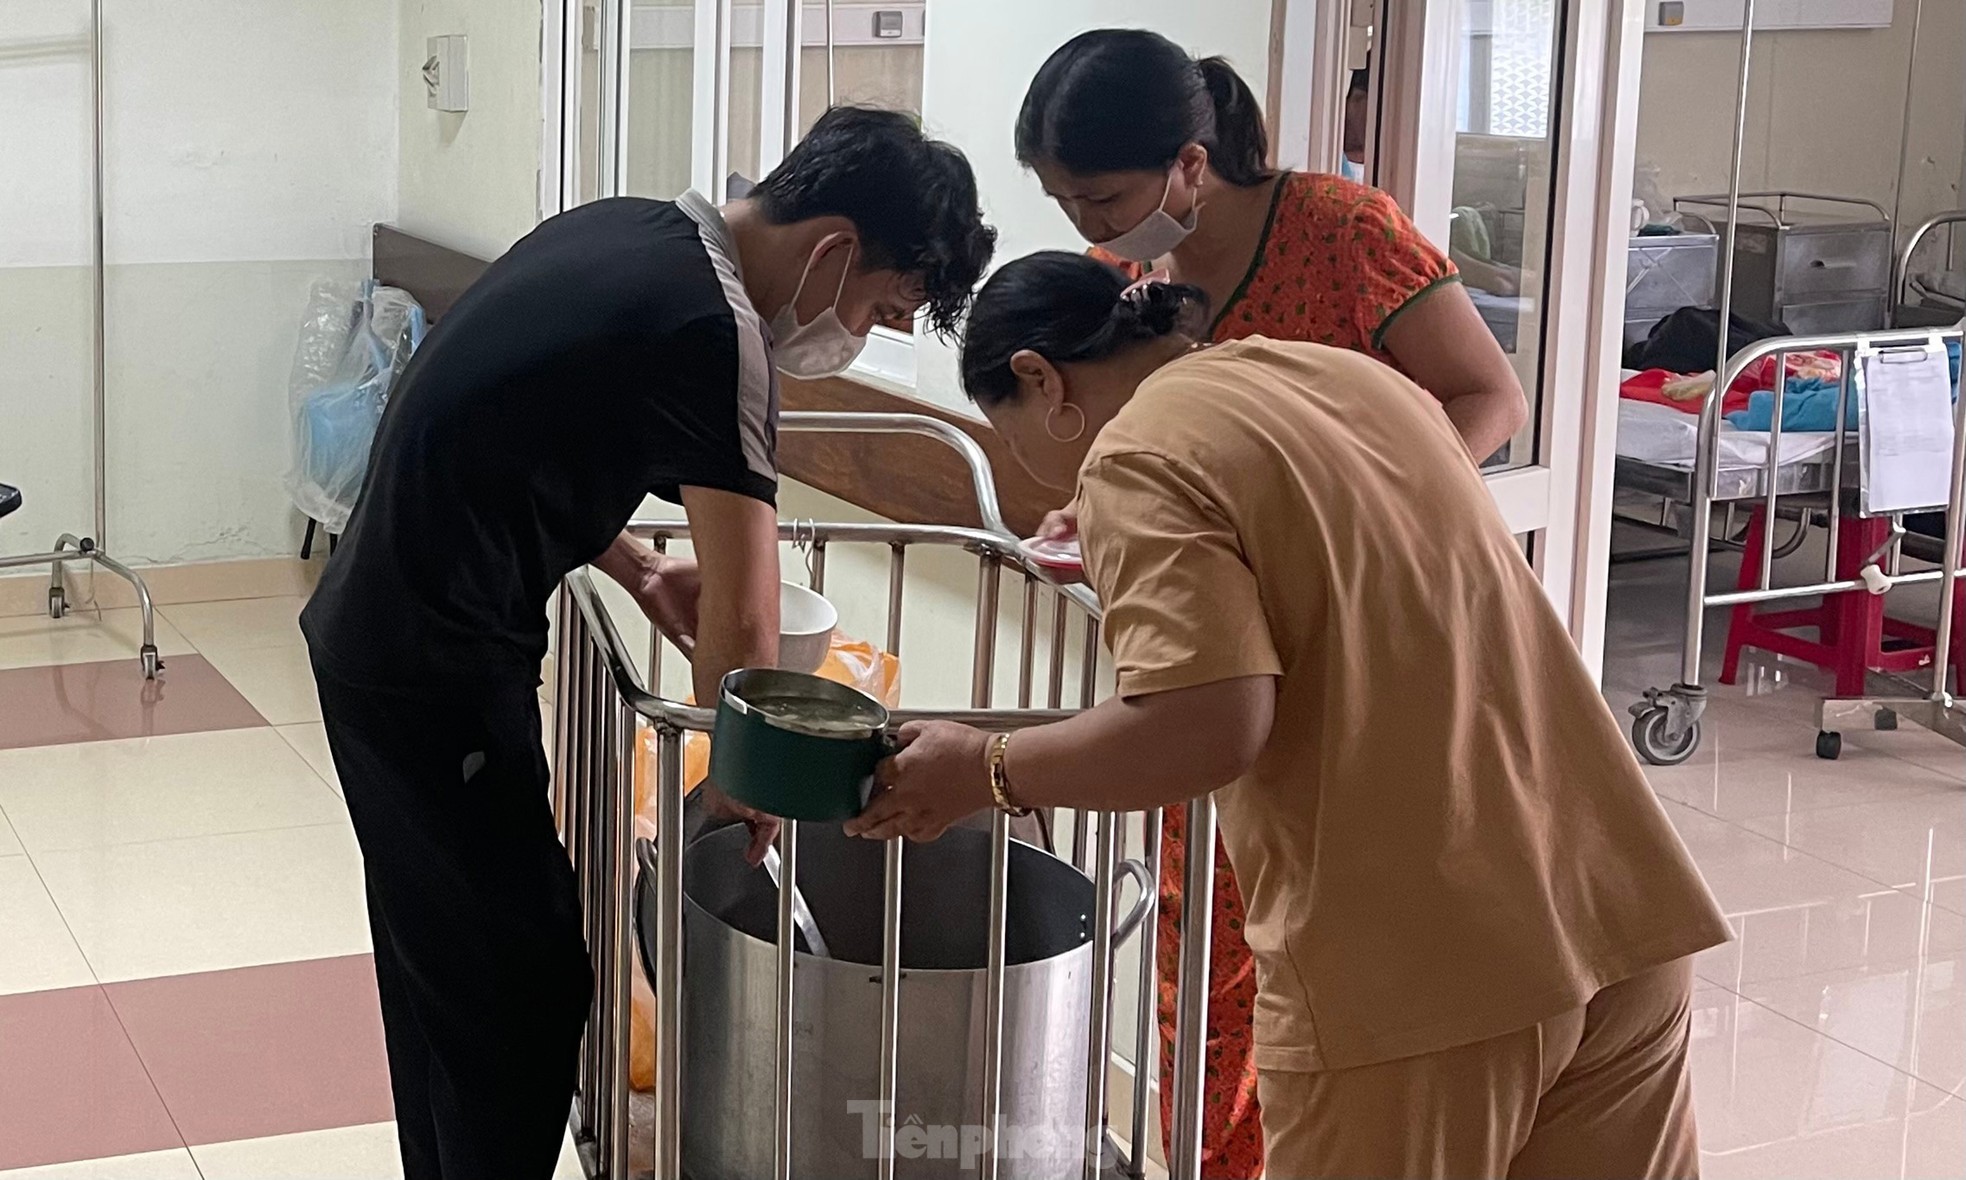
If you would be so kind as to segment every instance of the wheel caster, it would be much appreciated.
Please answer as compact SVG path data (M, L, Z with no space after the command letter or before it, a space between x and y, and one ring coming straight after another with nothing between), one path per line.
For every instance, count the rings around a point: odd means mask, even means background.
M1694 752L1700 742L1701 728L1698 721L1690 722L1677 736L1669 733L1670 712L1665 705L1657 705L1636 712L1631 730L1634 747L1644 760L1655 766L1674 766L1685 762Z
M140 651L140 660L144 679L148 681L156 681L163 667L158 649L152 645L145 645Z
M64 590L59 587L51 587L48 596L48 614L51 619L60 619L65 617L67 613L67 604Z
M1834 761L1840 757L1842 742L1841 733L1832 731L1823 731L1818 733L1815 745L1816 756L1820 759Z

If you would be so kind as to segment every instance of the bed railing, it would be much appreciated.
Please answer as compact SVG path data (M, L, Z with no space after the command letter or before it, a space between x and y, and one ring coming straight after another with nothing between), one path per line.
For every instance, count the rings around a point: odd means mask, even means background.
M644 674L588 574L570 575L559 598L553 810L578 878L597 988L580 1062L573 1128L589 1176L625 1180L630 1175L629 1008L632 991L633 778L642 727L655 731L655 824L664 837L683 830L684 735L712 729L714 712L660 695L662 640L652 640ZM916 434L940 439L961 453L970 467L984 529L929 525L781 523L780 541L805 548L814 590L825 591L828 552L849 545L888 550L886 650L898 654L910 581L907 556L920 547L963 550L975 558L977 574L968 710L897 709L893 720L949 719L999 731L1066 718L1067 660L1074 621L1083 633L1075 707L1090 707L1098 690L1099 604L1083 586L1060 585L1024 558L1002 523L986 458L970 437L935 418L882 414L786 414L780 429ZM1095 882L1093 968L1087 996L1088 1043L1084 1178L1112 1175L1107 1169L1115 966L1111 942L1113 894L1123 836L1140 830L1151 872L1158 872L1160 817L1074 811L1070 859ZM682 1180L683 856L656 857L655 956L655 1076L651 1163L655 1180ZM1174 1104L1169 1176L1198 1180L1213 857L1188 857L1184 879ZM988 1137L979 1175L997 1177L1001 1153L1002 1043L1009 827L1001 813L993 819L986 1013L979 1121ZM886 847L879 1109L885 1112L873 1163L883 1180L894 1175L901 910L901 841ZM778 1180L791 1180L791 1112L794 1087L811 1082L790 1076L794 1027L786 1016L795 968L790 927L800 824L786 823L780 834L778 1088L773 1127ZM1149 1095L1156 1067L1154 920L1144 919L1133 1036L1133 1090L1119 1175L1144 1176L1149 1152ZM997 708L997 658L1003 574L1023 580L1015 708ZM1189 839L1205 849L1215 842L1214 804L1205 798L1188 805ZM659 548L689 535L680 522L637 522L630 530ZM1039 667L1037 640L1048 623L1048 660Z

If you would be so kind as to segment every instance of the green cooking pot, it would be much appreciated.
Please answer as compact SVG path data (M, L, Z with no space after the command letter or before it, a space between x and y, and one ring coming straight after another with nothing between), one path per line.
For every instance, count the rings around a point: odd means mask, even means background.
M734 800L772 815L801 821L842 822L860 814L871 792L875 765L895 749L886 732L890 714L880 702L850 687L811 674L756 668L730 672L721 684L710 758L709 779Z

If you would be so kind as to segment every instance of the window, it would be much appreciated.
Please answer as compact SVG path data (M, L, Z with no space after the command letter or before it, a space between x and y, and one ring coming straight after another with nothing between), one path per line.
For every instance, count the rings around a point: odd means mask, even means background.
M1470 26L1463 41L1463 76L1466 80L1458 99L1458 128L1459 132L1533 139L1549 137L1552 94L1552 50L1549 34L1555 22L1555 0L1489 0L1485 5L1471 6ZM1485 27L1480 21L1479 7L1488 9Z
M795 0L738 0L724 9L717 0L569 0L566 21L579 49L568 55L569 75L561 98L571 109L566 138L574 139L566 199L574 204L617 193L671 199L694 187L722 200L732 179L757 180L781 159L786 149L833 103L864 103L921 112L926 3L825 0L803 3L796 14L801 44L796 58L788 52ZM856 370L862 376L891 384L913 384L912 323L877 330ZM611 84L611 70L625 53L625 88ZM627 13L625 43L616 45L616 21ZM780 102L794 125L769 115ZM610 161L611 142L618 133L621 159Z
M807 6L805 46L801 62L800 132L809 127L830 104L867 104L908 111L919 117L922 109L926 4L898 5L844 4ZM825 41L824 8L834 8L832 46ZM885 33L875 22L886 19Z
M823 18L816 33L808 32L800 66L799 134L805 132L831 104L865 104L906 111L920 118L923 102L925 3L906 8L882 8L871 15L886 18L891 37L872 25L864 12L846 12L846 5L835 5L832 45L825 42ZM905 336L913 335L913 321L899 321L885 325L889 332ZM823 16L822 5L810 5L808 16ZM892 362L892 348L875 347Z
M1452 200L1448 246L1471 298L1512 364L1534 408L1540 403L1548 267L1553 210L1552 169L1556 143L1557 60L1563 33L1558 0L1463 0ZM1491 469L1526 466L1534 462L1535 412L1523 434L1485 465Z
M632 9L632 32L626 107L622 115L628 124L623 191L631 195L672 199L692 187L695 52L693 46L696 18L694 0L637 0Z

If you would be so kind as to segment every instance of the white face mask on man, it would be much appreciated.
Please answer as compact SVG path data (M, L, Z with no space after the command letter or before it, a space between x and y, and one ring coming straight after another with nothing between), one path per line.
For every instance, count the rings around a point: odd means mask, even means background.
M1107 241L1095 244L1101 249L1120 258L1143 264L1151 263L1170 253L1192 233L1197 225L1200 202L1198 196L1185 224L1166 212L1165 206L1171 187L1173 173L1171 169L1159 206L1134 227Z
M767 322L772 336L774 365L780 373L799 379L814 379L835 376L849 368L866 345L866 337L852 334L839 316L838 305L853 266L853 248L849 247L847 262L833 303L812 320L803 324L798 323L796 308L805 283L824 247L808 259L793 297Z

